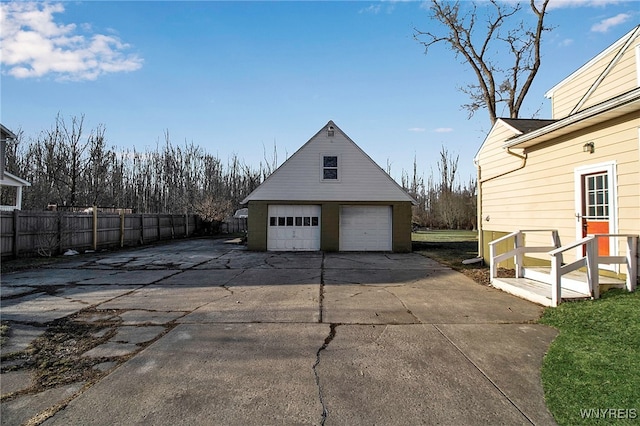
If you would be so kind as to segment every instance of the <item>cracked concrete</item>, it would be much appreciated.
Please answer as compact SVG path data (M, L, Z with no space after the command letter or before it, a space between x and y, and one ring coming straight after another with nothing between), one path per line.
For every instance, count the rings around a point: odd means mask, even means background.
M8 274L2 277L2 316L10 324L10 337L2 352L2 379L9 370L28 378L29 370L6 355L5 347L28 351L28 343L55 321L68 317L89 324L105 325L93 336L101 342L84 353L104 375L94 383L69 385L74 391L64 405L25 390L2 400L3 418L27 420L41 414L46 425L135 423L256 425L275 424L450 424L555 424L545 406L539 374L541 360L556 331L534 323L543 308L479 284L419 254L364 253L260 253L214 240L200 239L113 253L86 255L39 270ZM14 386L25 386L15 374ZM16 345L16 336L28 336Z
M320 380L320 376L318 373L318 367L321 361L320 359L322 351L326 350L331 342L335 337L337 330L338 324L331 324L329 335L325 339L322 345L318 350L316 354L316 360L312 368L314 373L315 379L316 384L318 388L318 392L320 403L322 407L322 414L320 424L324 425L327 419L328 414L328 410L324 399L322 386Z

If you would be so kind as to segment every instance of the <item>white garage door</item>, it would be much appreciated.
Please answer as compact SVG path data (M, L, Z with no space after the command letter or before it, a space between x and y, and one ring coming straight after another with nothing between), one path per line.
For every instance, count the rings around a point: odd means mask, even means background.
M321 206L315 205L269 205L268 210L268 217L267 250L272 251L314 251L320 249L320 222Z
M340 251L391 251L392 247L392 213L391 206L342 206L340 210Z

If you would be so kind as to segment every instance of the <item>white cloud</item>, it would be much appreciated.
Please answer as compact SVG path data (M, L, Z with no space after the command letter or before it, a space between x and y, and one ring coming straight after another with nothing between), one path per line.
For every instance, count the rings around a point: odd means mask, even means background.
M626 22L631 19L631 15L625 13L621 13L613 17L605 19L596 24L591 27L591 31L596 32L604 33L609 31L609 29L622 24Z
M137 55L124 53L130 46L114 35L92 34L86 35L79 33L77 24L60 24L55 21L54 15L64 12L64 6L60 4L33 2L12 2L0 4L0 26L2 30L0 39L3 73L19 78L36 78L51 74L61 80L94 80L101 75L109 73L134 71L142 67L143 60ZM80 28L86 32L91 28L89 24L80 24Z
M413 128L409 128L408 131L413 132L423 132L427 130L425 128L415 127L411 127Z
M573 39L567 38L562 40L557 44L561 47L568 47L572 45L573 45L574 41Z
M453 132L454 128L442 127L440 128L436 128L434 131L434 132L439 133L446 133Z
M547 10L551 10L555 9L577 7L603 7L609 5L617 4L621 3L621 0L550 0L548 5Z
M367 7L363 8L359 10L359 13L364 13L377 14L381 11L382 5L380 4L372 4Z

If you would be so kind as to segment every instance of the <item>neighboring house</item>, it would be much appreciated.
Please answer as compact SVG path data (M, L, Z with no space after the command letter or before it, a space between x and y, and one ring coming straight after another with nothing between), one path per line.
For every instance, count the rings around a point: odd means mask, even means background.
M0 187L9 187L6 190L10 191L9 199L13 200L12 205L0 205L0 210L12 211L16 209L20 211L22 204L22 191L23 187L32 185L30 183L10 173L5 170L6 162L5 152L7 140L12 140L17 138L17 136L2 124L0 124Z
M250 250L289 251L307 250L340 251L382 251L411 252L411 208L415 201L385 172L340 129L331 120L325 126L274 172L241 203L248 204L248 246Z
M514 119L497 119L474 159L478 170L478 191L479 255L490 263L488 243L517 230L555 230L562 246L594 234L640 234L640 26L638 26L547 92L545 96L552 101L552 120ZM628 242L625 237L597 238L599 256L624 255ZM552 243L549 234L532 232L526 235L527 245L548 246ZM571 262L582 257L584 248L578 247L565 252L563 262ZM541 253L528 253L528 263L549 264L549 255ZM599 265L621 276L626 274L626 267Z

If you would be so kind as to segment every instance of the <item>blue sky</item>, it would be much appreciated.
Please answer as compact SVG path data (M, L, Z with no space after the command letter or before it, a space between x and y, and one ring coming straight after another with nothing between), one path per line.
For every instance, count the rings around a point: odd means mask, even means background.
M468 100L457 88L476 81L474 75L443 46L434 48L425 56L423 47L413 39L414 27L424 30L434 29L422 2L307 1L259 2L82 1L58 3L2 2L1 108L0 119L11 130L22 130L27 139L52 126L58 113L67 118L84 114L87 131L103 123L109 145L139 150L154 149L167 130L174 145L192 142L224 160L235 154L254 168L277 147L279 163L292 154L331 119L384 169L390 164L392 176L399 181L402 171L412 171L414 155L420 172L426 179L436 167L442 145L453 155L459 155L459 174L463 182L476 175L472 159L490 127L486 111L480 111L470 120L460 106ZM555 27L543 42L543 64L520 117L550 118L550 105L544 93L638 24L640 12L637 2L604 0L554 0L546 23Z

